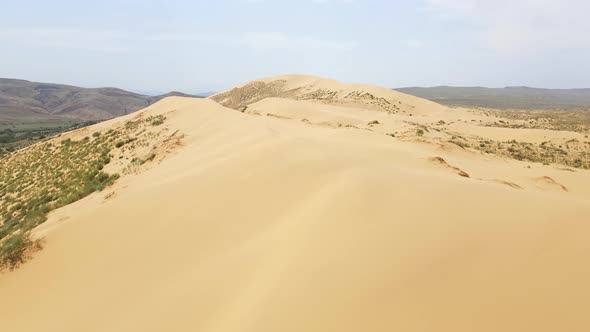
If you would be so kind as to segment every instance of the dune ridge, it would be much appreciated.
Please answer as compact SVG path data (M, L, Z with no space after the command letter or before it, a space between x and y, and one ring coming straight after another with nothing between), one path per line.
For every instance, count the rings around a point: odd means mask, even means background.
M446 108L443 106L427 100L408 95L383 87L361 84L351 84L341 83L337 81L310 76L300 75L286 75L263 79L244 83L228 91L222 92L210 97L212 99L227 107L242 110L249 105L270 97L285 98L299 100L307 100L329 104L383 111L390 113L409 113L432 112Z
M358 86L342 88L341 83L311 77L287 76L259 81L274 87L250 83L208 99L166 98L140 112L91 127L88 131L122 125L138 116L163 115L167 120L157 129L182 136L181 144L149 167L120 177L112 187L50 213L49 220L34 231L45 238L46 246L35 258L15 271L0 275L0 321L6 330L115 331L197 330L202 331L524 331L587 331L590 321L585 309L590 303L588 254L590 178L588 171L507 158L447 142L446 131L474 130L481 122L499 120L476 112L451 110L430 102L413 102L406 95ZM346 98L354 90L393 102L398 97L413 113L383 110L380 106ZM331 99L304 97L322 89L336 92ZM509 136L520 132L503 128Z

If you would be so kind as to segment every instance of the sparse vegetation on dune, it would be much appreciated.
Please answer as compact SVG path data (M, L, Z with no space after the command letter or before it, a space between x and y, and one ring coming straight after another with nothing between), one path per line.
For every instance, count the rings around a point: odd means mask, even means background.
M505 141L499 141L473 136L460 136L456 134L444 140L446 142L460 147L463 149L471 149L480 151L486 154L492 154L522 161L526 161L545 164L559 164L575 168L586 169L590 169L590 140L586 141L576 139L572 139L559 143L552 141L546 141L539 143L524 142L515 140Z
M504 142L500 142L489 140L482 140L479 144L474 145L475 149L488 153L496 154L507 157L523 161L527 161L548 164L560 164L576 168L590 169L590 143L576 140L571 140L559 145L553 142L548 141L537 144L526 142L521 142L514 140Z
M590 109L584 110L485 110L484 113L508 119L517 120L519 123L511 123L507 121L500 121L486 126L501 127L519 129L523 128L536 129L542 129L590 133Z
M590 169L590 139L588 135L580 139L569 139L564 138L549 140L539 143L519 141L514 139L503 141L489 139L474 135L467 135L458 131L447 131L442 127L430 127L412 122L406 122L414 127L415 133L408 133L408 137L414 138L418 137L423 141L442 144L449 146L453 145L465 150L480 151L486 154L491 154L522 161L541 163L546 165L557 164L580 169ZM504 120L498 120L494 122L499 127L511 128L516 131L523 128L512 125L509 119ZM569 123L573 126L586 126L586 122L574 122L579 120L573 120ZM440 136L429 137L425 135L432 130L438 132ZM436 124L440 126L446 123L441 120Z
M226 107L234 109L243 112L248 106L264 99L273 97L297 100L311 100L328 104L340 105L351 104L387 112L393 114L406 111L401 109L404 103L392 96L385 97L377 96L366 91L358 90L352 91L344 85L337 89L320 88L312 85L305 85L297 87L287 87L287 80L278 79L270 82L255 81L214 96L211 98Z
M80 139L67 138L63 139L58 138L33 145L28 148L5 155L0 158L0 270L14 269L27 260L33 252L40 249L42 245L41 240L32 238L31 230L45 221L49 212L79 200L114 183L119 177L118 173L104 170L116 159L118 164L122 164L136 154L148 152L144 157L136 157L129 163L142 165L155 159L157 147L163 145L168 138L158 132L153 132L146 129L162 125L166 119L163 115L144 117L140 114L131 121L126 122L123 126L103 132L97 131Z
M571 133L562 136L554 132L552 138L542 142L527 142L514 139L500 140L494 140L471 134L464 134L459 127L450 132L446 127L447 123L442 120L434 123L434 127L430 127L414 122L405 122L413 126L416 133L408 137L422 137L427 141L447 145L453 145L468 150L477 150L487 154L491 154L518 160L546 164L557 164L580 169L590 169L590 135L588 131L590 127L590 118L586 119L584 115L570 118L561 117L561 112L569 113L574 111L561 111L557 112L544 110L546 111L520 111L509 117L482 124L478 123L476 126L507 128L513 129L514 134L523 129L536 129L554 131L568 131L574 133L580 133L585 136L577 135L578 138L571 138ZM434 137L426 137L425 134L431 130L441 133ZM557 116L551 118L547 118L553 114ZM536 116L543 113L542 117Z
M286 81L282 80L279 80L269 83L260 82L258 81L250 83L242 87L238 87L226 92L218 94L212 97L212 99L226 107L238 110L248 106L249 105L268 97L290 97L294 95L294 91L285 91L285 85Z
M118 178L118 174L108 174L102 170L111 160L111 144L107 136L91 139L87 137L78 141L67 139L57 142L56 140L39 144L0 159L0 239L0 269L7 268L12 269L25 260L27 255L33 247L38 247L39 242L30 238L29 231L45 221L48 212L76 201L111 184Z

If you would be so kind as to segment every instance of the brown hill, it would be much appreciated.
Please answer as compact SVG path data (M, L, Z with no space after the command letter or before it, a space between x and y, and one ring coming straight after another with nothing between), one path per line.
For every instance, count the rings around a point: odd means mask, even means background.
M66 85L32 82L24 80L0 78L0 125L36 124L40 126L58 123L97 120L104 120L131 113L146 107L165 97L172 96L178 96L193 97L176 91L162 96L147 96L115 88L84 88Z

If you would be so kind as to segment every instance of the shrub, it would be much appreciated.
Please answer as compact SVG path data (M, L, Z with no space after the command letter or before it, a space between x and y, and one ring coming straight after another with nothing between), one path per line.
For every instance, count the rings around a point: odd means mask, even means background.
M159 115L157 116L150 117L146 120L150 121L152 126L157 126L163 124L165 119L166 119L165 116L161 115Z
M156 126L160 125L164 123L164 121L162 120L157 119L157 120L152 121L151 124L152 126Z
M15 233L4 240L0 249L0 271L8 269L8 270L12 270L22 264L29 259L32 253L41 249L42 249L42 240L33 240L30 235L30 231L25 232L19 232Z
M453 140L449 141L449 142L458 146L464 149L469 147L469 144L459 141L455 140Z

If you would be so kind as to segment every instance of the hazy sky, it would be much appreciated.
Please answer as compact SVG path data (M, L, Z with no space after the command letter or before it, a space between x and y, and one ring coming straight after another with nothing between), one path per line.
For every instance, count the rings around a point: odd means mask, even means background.
M522 85L557 88L590 87L590 0L442 0L388 1L366 0L227 0L216 1L134 0L68 1L0 1L0 76L93 87L114 86L135 90L200 92L221 90L250 79L288 73L312 74L350 82L370 83L391 87L411 86L464 85L497 86Z

